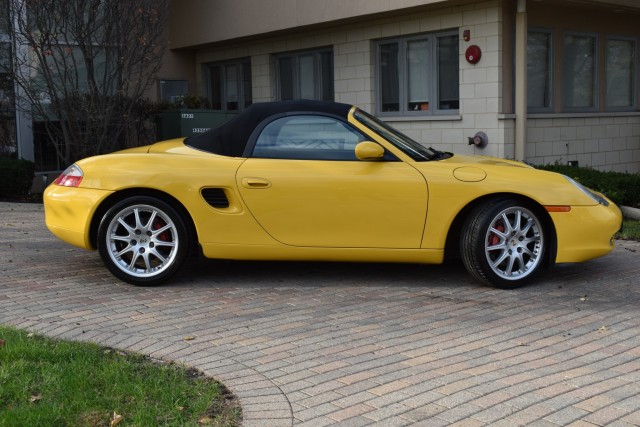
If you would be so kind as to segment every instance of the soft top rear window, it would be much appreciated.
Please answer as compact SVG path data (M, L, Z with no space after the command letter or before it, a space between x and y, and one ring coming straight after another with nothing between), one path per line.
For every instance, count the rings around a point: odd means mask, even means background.
M184 143L192 148L215 154L233 157L242 157L245 151L246 146L254 131L263 121L274 115L286 113L307 112L316 112L335 115L346 120L352 105L324 101L302 100L294 101L285 101L261 103L254 104L229 121L218 127L200 135L187 138Z

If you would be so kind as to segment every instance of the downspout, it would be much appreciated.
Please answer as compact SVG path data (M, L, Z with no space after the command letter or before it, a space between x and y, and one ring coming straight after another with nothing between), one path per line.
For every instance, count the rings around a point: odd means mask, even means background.
M527 23L526 0L517 0L517 6L515 36L515 113L516 117L515 122L515 160L521 161L525 161L525 151L527 127Z

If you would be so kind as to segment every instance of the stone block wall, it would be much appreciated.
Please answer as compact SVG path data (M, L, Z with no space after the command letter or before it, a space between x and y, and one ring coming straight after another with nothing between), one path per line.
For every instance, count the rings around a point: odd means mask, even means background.
M538 118L528 118L526 155L527 161L533 164L550 164L557 163L566 164L571 161L578 161L580 166L590 167L601 170L635 173L640 173L640 114L635 113L629 114L620 113L608 115L579 117Z

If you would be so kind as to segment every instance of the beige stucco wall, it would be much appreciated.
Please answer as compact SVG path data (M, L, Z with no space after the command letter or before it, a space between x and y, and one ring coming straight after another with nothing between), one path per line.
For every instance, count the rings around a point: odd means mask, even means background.
M349 20L351 21L378 14L400 11L406 9L446 2L452 3L453 0L294 0L176 0L171 3L171 23L170 41L175 48L196 46L281 31Z

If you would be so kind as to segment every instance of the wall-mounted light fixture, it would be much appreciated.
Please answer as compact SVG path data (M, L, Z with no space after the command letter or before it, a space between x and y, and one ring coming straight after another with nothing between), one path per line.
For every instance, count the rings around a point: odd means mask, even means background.
M472 137L468 137L469 145L474 145L478 148L485 148L488 143L488 137L486 133L481 131L479 131Z

